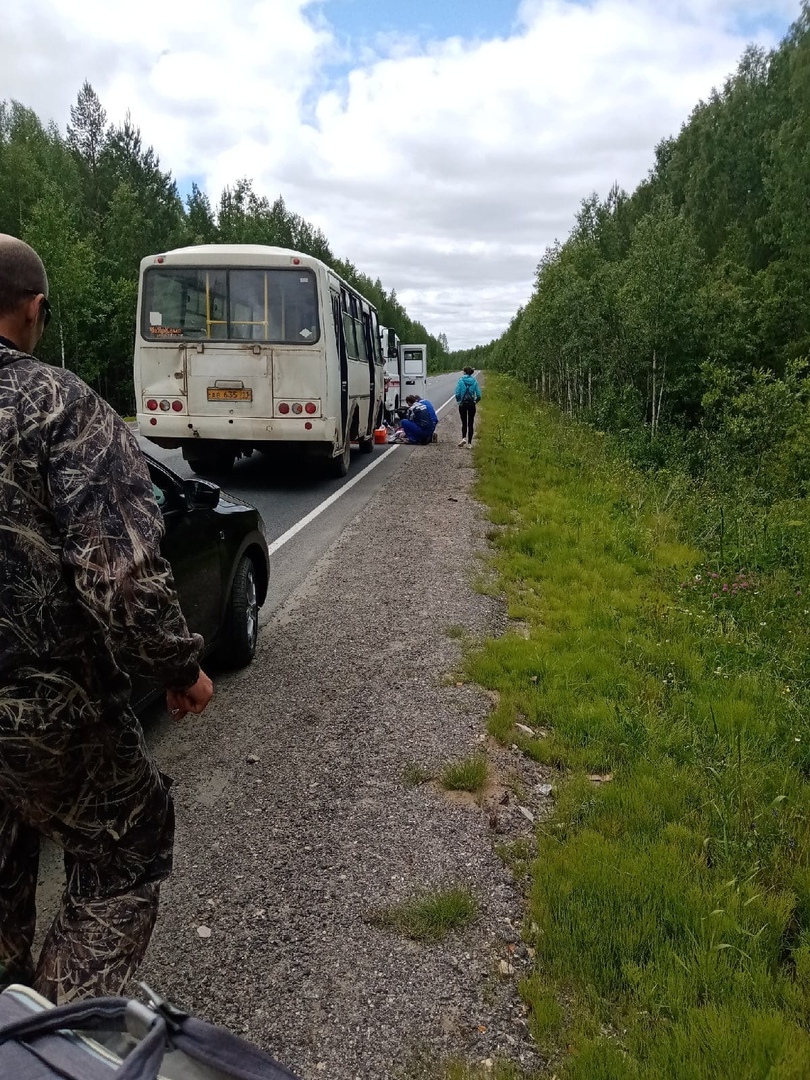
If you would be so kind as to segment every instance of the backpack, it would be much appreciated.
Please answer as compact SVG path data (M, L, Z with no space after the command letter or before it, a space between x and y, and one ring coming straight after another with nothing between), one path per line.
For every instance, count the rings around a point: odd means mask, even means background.
M223 1029L190 1017L149 990L152 1005L115 997L91 998L56 1007L25 986L13 985L0 993L0 1077L38 1080L158 1080L158 1075L183 1077L187 1080L296 1080L295 1076L257 1047ZM111 1038L127 1052L123 1060L111 1047ZM117 1040L113 1032L124 1033Z
M470 383L465 381L465 387L459 404L471 403L475 402L476 396L473 388Z

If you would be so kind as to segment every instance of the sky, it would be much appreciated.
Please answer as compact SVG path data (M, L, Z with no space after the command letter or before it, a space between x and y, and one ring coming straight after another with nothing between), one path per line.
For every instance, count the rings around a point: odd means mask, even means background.
M247 176L270 200L282 195L288 207L322 229L334 253L383 283L432 334L445 333L453 350L487 342L498 336L531 293L537 265L549 244L568 235L581 201L595 191L604 196L615 182L630 192L649 172L660 139L676 134L695 106L733 72L747 44L775 47L800 13L799 0L433 0L70 0L28 0L4 12L4 61L0 69L0 99L16 99L64 129L82 82L89 79L113 123L128 112L185 193L195 180L216 204L223 187Z

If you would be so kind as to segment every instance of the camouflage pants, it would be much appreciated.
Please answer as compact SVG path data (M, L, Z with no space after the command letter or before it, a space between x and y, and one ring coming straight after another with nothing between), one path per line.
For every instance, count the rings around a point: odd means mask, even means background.
M144 955L157 915L159 884L171 871L174 819L168 779L159 772L146 749L140 724L132 714L103 718L93 697L66 674L23 669L0 681L0 987L14 981L28 983L53 1002L64 1003L81 997L121 993ZM64 849L66 885L58 913L48 931L36 966L31 953L36 921L35 897L41 836L53 839Z

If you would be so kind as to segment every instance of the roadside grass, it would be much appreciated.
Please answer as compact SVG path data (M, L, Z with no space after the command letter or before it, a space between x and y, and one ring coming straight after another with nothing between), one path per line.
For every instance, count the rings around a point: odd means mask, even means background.
M480 1064L474 1064L455 1058L442 1058L427 1050L423 1053L416 1053L405 1067L405 1077L409 1080L540 1080L540 1076L534 1073L529 1074L512 1063L498 1059L484 1059Z
M489 374L477 456L479 497L491 508L493 563L510 617L529 629L487 641L466 654L466 676L498 694L489 732L512 743L517 721L539 730L537 737L521 735L519 745L533 759L564 771L552 817L539 824L527 915L527 937L536 949L537 975L522 984L538 1040L559 1064L558 1075L577 1080L752 1078L797 1078L810 1075L810 759L810 610L797 569L810 565L810 537L803 552L804 509L781 508L782 531L740 526L730 562L729 539L711 525L711 499L644 476L627 465L604 436L548 410L516 383ZM613 783L592 785L586 774L610 772ZM683 541L687 530L701 545Z
M432 779L432 774L422 766L414 762L407 763L403 770L402 780L404 785L409 788L414 788L422 785L428 782Z
M422 941L436 941L444 939L449 933L470 923L476 915L477 907L473 894L466 888L456 887L431 893L413 899L405 903L371 913L368 920L375 926L394 929L415 940Z
M461 761L448 764L443 770L441 776L441 783L448 790L462 791L476 793L483 789L488 775L488 766L486 757L482 754L475 754Z
M527 1074L522 1070L507 1062L494 1060L486 1064L475 1066L460 1062L451 1062L446 1065L442 1073L442 1080L527 1080Z

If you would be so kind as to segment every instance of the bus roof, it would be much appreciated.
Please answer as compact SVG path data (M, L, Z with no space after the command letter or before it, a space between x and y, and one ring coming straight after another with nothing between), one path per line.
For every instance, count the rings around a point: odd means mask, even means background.
M169 250L144 257L140 264L141 276L146 269L156 265L219 266L254 267L265 264L285 266L298 264L293 260L300 260L303 266L323 268L337 288L342 286L365 302L376 312L376 308L354 287L347 282L331 267L315 256L295 250L275 246L254 244L203 244Z
M217 262L244 263L255 264L256 260L277 259L285 261L295 257L327 266L315 257L299 251L269 245L247 244L204 244L172 249L147 256L141 260L141 270L154 265L159 258L175 260L193 264L205 263L210 264L213 257Z

